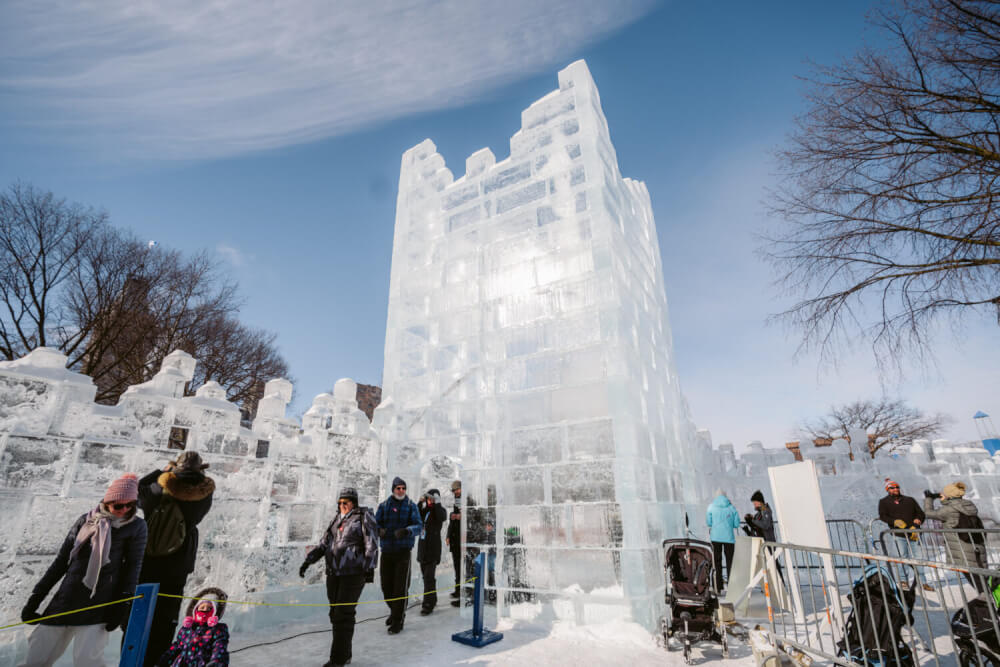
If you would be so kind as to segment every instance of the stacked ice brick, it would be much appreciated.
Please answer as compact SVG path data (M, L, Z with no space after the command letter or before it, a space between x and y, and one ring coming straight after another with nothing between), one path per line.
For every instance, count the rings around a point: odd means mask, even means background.
M185 384L190 381L197 361L182 351L170 354L152 381L130 388L115 406L94 405L95 387L90 378L65 369L66 357L54 349L40 348L20 360L0 363L0 501L5 529L0 534L0 620L15 619L31 588L47 567L74 518L96 505L109 481L128 470L142 476L177 456L179 447L200 452L211 466L208 472L218 483L212 509L200 527L201 539L197 569L188 583L192 591L204 583L221 586L235 599L288 600L313 595L302 588L296 571L305 545L316 543L336 509L337 492L342 485L357 486L362 504L372 505L378 500L384 464L380 445L355 400L356 386L352 380L338 380L332 393L319 394L301 424L284 416L293 386L279 378L268 382L253 425L241 424L239 408L227 401L224 389L212 381L199 388L195 396L183 397ZM0 640L0 663L8 653L24 633L6 632ZM245 608L235 608L234 619L245 627L254 625ZM322 568L314 568L309 581L318 581Z
M483 149L468 157L465 174L456 181L429 139L406 152L401 163L382 389L392 402L376 411L375 425L387 441L389 473L419 478L421 464L434 454L461 461L467 496L486 508L474 533L494 555L490 582L500 593L500 604L549 602L558 615L584 622L622 615L652 624L662 598L660 540L683 533L684 505L707 495L695 475L695 435L676 375L657 234L646 186L621 176L596 87L585 63L580 60L558 73L559 87L522 112L522 127L510 140L510 157L497 164L491 150Z

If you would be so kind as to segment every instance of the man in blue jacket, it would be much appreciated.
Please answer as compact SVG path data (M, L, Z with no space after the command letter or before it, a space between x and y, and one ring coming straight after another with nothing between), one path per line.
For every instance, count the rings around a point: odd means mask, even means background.
M382 591L390 610L390 615L386 622L389 634L397 634L402 630L405 616L406 599L395 599L406 597L409 586L411 555L415 540L422 530L422 524L418 508L406 495L406 482L397 476L392 482L392 495L379 505L375 517L379 530L381 552L380 567L380 578Z
M726 581L728 581L734 553L735 532L740 524L740 518L737 511L722 491L718 490L715 498L709 506L706 515L706 522L710 530L710 538L713 549L716 590L720 592L723 588L722 561L724 553L726 564Z

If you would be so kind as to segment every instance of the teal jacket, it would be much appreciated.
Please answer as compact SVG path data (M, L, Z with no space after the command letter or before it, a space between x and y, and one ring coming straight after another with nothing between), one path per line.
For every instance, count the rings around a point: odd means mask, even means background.
M739 514L725 495L718 495L709 506L706 515L706 522L710 530L710 538L711 542L734 543L734 534L740 524Z

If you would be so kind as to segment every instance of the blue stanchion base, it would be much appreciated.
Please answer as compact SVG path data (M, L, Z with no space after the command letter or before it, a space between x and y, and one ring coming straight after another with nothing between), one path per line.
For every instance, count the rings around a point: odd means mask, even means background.
M502 633L484 629L480 635L476 636L472 629L452 634L452 639L457 642L478 648L500 640L504 637Z

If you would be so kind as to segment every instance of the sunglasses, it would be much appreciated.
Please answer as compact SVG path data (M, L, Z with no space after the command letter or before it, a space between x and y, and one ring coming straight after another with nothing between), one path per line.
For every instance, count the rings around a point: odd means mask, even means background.
M128 503L109 503L108 506L111 509L118 511L126 509L131 509L136 506L136 502L130 502Z
M394 487L394 490L406 490L407 487L405 486L398 486Z
M341 506L351 505L354 504L350 501L346 501L343 500L339 501L338 500L338 505Z

